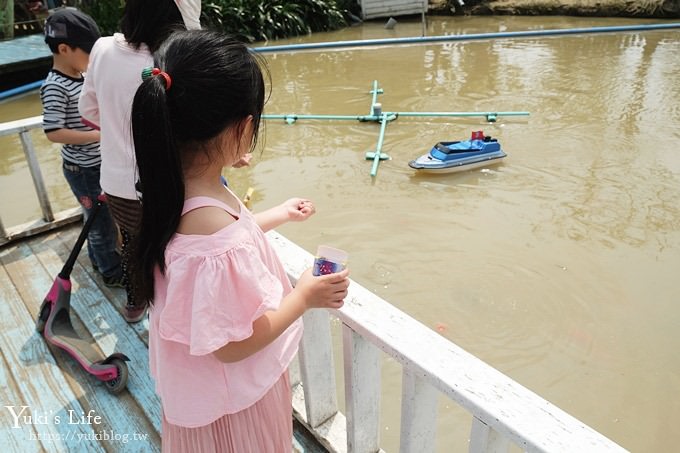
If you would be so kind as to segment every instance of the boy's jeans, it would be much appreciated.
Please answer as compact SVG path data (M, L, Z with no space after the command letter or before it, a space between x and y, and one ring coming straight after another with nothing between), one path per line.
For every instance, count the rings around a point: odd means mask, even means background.
M116 251L117 237L115 226L107 205L103 204L100 209L87 236L88 254L92 262L105 277L113 277L120 273L120 257ZM96 202L96 198L102 192L100 186L100 166L88 167L83 167L63 162L63 172L66 179L83 210L85 221L89 217Z

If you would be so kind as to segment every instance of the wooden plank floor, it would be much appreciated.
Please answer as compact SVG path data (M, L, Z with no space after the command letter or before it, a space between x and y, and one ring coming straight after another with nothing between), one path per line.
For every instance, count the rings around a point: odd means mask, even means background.
M117 396L111 395L100 382L83 371L69 355L47 343L35 330L35 323L41 303L66 259L82 225L72 226L0 248L0 395L2 402L0 421L0 452L155 452L160 451L160 403L149 374L148 359L148 320L130 326L121 316L126 296L124 290L105 287L99 275L90 266L86 251L82 250L72 273L71 316L75 328L82 337L93 340L104 356L119 351L130 357L127 389ZM325 451L305 433L296 429L292 450L307 453ZM100 417L99 423L75 423L89 414Z
M36 34L14 38L14 39L0 42L0 74L3 73L2 67L29 62L34 62L39 60L50 59L52 56L48 46L45 43L43 33L36 33Z

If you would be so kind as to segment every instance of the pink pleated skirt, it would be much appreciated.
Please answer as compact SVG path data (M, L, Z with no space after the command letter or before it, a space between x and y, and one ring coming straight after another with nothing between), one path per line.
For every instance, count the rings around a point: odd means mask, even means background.
M292 453L292 403L288 372L286 371L272 388L254 405L234 414L225 415L209 425L196 428L188 428L170 424L163 414L162 427L162 453Z

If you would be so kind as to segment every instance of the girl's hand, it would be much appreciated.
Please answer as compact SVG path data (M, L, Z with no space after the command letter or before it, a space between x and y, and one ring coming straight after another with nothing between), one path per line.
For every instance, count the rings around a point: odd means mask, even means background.
M289 221L301 221L305 220L315 213L315 208L313 204L310 200L299 198L291 198L283 203L267 210L259 213L254 214L257 223L264 232L268 231L281 225Z
M307 219L316 212L314 205L310 200L299 198L291 198L280 205L285 209L289 221L303 221Z
M305 271L299 278L295 287L294 291L299 291L304 301L307 309L314 308L330 308L337 309L343 306L344 300L348 293L349 279L349 269L346 268L340 272L318 276L313 276L311 268Z

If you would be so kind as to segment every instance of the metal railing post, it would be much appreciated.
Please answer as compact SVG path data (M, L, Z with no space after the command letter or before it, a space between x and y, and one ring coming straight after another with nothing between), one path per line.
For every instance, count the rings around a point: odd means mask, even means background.
M2 222L2 220L0 217L0 244L1 244L8 240L8 235L6 231Z
M23 131L19 133L23 148L23 149L28 165L34 184L43 215L43 219L47 222L52 222L54 217L47 193L43 178L35 152L34 146L28 131Z

